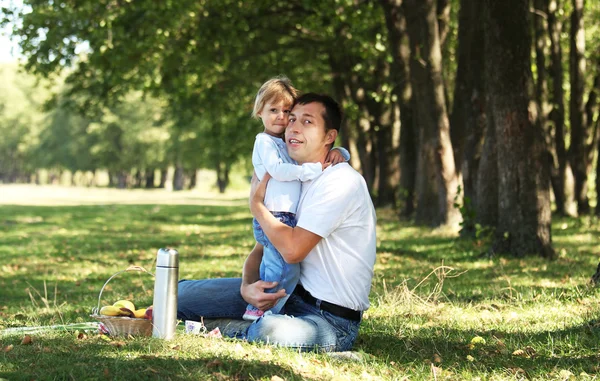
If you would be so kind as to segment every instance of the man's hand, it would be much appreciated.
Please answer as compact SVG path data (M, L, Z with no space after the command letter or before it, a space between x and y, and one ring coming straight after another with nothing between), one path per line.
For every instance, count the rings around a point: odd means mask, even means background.
M325 164L329 163L331 165L335 165L340 163L345 162L345 160L343 156L339 150L337 149L334 149L330 150L326 158L323 169L327 168L326 167Z
M242 296L245 301L263 311L268 310L275 306L278 300L286 295L286 290L282 289L274 293L266 293L265 290L276 286L278 282L268 282L260 280L250 284L242 284L240 291Z

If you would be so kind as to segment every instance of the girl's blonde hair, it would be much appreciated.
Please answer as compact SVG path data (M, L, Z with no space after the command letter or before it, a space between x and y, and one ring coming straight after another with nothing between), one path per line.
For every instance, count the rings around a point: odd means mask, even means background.
M281 75L270 79L261 86L256 96L252 116L253 118L257 119L259 118L258 114L260 113L267 102L274 103L284 102L292 105L299 92L293 87L290 79L284 75Z

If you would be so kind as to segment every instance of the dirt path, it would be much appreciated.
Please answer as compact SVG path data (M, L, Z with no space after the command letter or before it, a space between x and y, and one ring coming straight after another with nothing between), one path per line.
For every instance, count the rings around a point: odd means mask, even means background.
M235 206L233 205L247 206L248 191L227 192L224 196L216 192L212 193L196 191L184 191L174 192L161 189L149 190L124 190L109 188L98 188L28 185L16 184L14 185L0 185L0 205L43 205L47 206L58 205L86 205L109 204L200 204Z

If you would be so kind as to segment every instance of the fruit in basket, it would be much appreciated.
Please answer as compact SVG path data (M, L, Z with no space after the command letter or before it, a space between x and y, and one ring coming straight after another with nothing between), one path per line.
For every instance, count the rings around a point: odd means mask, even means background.
M134 311L136 310L134 303L128 300L120 300L112 304L114 305L112 306L125 308L133 312Z
M143 308L134 311L134 317L137 318L145 318L146 313L147 309Z
M124 307L120 307L120 316L133 317L134 317L134 313L133 311L129 309Z
M145 318L149 320L152 320L153 316L153 306L151 306L147 308L145 312Z
M121 314L122 312L120 307L110 306L105 306L100 309L100 314L106 316L121 316Z

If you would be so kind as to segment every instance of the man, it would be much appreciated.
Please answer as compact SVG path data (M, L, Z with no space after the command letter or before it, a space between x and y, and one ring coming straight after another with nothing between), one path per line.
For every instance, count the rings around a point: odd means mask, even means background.
M295 290L281 290L276 293L265 293L276 284L262 281L258 277L262 251L260 244L254 248L245 262L242 279L218 279L180 282L178 314L179 319L199 320L201 316L208 318L242 318L247 302L263 310L271 308L286 292L291 294L281 314L268 314L251 324L246 324L236 331L226 333L231 336L305 350L342 351L350 349L356 339L363 311L369 307L369 295L375 259L376 241L376 215L364 179L346 163L327 168L316 180L304 182L297 212L297 225L293 228L278 221L263 204L268 174L259 183L254 179L250 199L250 209L271 242L288 263L301 263L300 283ZM342 116L339 105L330 96L308 93L299 97L295 102L285 134L289 155L299 163L318 162L323 163L339 132Z

